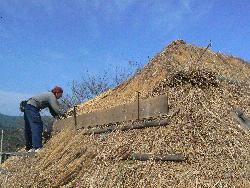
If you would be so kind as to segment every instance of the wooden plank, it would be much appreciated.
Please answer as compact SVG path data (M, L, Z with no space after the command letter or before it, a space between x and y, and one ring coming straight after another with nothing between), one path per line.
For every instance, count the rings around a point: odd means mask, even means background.
M126 121L138 119L138 101L128 104L120 105L112 108L101 110L95 112L83 114L76 117L77 126L76 127L77 129L84 128L88 128L106 124ZM168 100L166 95L162 95L156 97L140 101L139 107L139 111L140 119L158 116L168 113ZM64 128L70 128L75 129L74 120L74 116L66 119L56 121L54 124L54 131L58 131Z
M74 129L75 128L74 121L74 117L70 117L66 119L56 120L53 124L53 130L55 131L59 131L66 128Z
M168 103L168 99L167 95L162 95L160 96L148 99L144 101L140 104L140 117L142 118L146 118L153 117L165 114L167 114L169 110Z

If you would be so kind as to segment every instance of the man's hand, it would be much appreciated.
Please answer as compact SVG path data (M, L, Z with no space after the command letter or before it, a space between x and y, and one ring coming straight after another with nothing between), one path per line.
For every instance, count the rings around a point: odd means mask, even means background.
M66 114L59 114L61 115L57 115L55 118L58 120L62 119L66 119L67 118Z
M67 115L65 113L61 115L63 118L67 118Z

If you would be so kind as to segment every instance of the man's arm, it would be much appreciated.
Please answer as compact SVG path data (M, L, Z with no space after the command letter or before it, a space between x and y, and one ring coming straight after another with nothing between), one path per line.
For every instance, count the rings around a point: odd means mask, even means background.
M53 117L58 116L64 116L64 113L57 100L54 95L50 97L48 103L49 101L49 106L50 104L49 108L50 112Z
M55 118L57 117L57 113L49 106L49 110L51 115Z

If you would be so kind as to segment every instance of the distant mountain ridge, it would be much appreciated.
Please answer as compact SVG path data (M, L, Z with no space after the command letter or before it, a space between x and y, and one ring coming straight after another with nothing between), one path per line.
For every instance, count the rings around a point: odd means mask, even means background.
M13 116L5 115L0 113L0 129L20 129L24 128L24 123L23 116ZM53 124L53 118L50 116L42 116L43 123L46 128L48 126L46 125Z
M0 113L0 128L3 129L8 129L19 128L23 128L23 117L21 116L13 116L5 115Z
M3 151L7 151L11 152L12 151L16 151L21 148L25 146L24 131L23 132L24 124L23 116L13 116L5 115L0 113L0 130L4 130L3 149ZM48 127L53 125L53 118L49 116L42 116L43 124L44 124L44 128L48 130Z
M0 113L0 130L3 130L3 136L4 134L3 141L3 151L10 151L8 152L16 151L20 148L24 147L25 143L23 131L22 128L23 130L24 121L22 116L13 116L5 115Z

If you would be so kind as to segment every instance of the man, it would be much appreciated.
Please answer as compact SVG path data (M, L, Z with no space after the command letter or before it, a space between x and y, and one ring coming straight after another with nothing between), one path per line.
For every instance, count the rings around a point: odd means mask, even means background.
M61 98L63 93L63 89L60 87L56 86L50 91L52 92L46 92L39 95L33 97L28 100L24 110L25 129L26 149L28 151L33 151L38 152L42 147L42 140L43 124L39 111L45 108L49 108L51 115L54 117L64 116L64 114L58 103L57 99Z

